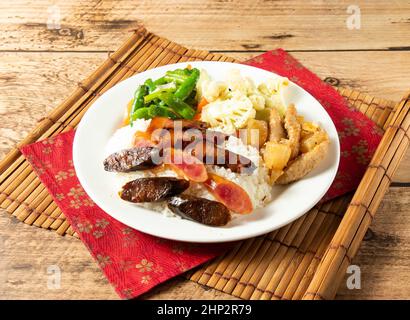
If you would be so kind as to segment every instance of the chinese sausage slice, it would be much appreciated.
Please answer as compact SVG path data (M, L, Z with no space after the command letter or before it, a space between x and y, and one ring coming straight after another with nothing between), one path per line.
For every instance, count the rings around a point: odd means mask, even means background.
M203 224L213 226L224 226L230 221L231 217L230 211L228 209L225 205L219 202L189 195L182 194L168 199L168 206L170 210L184 218L196 221Z
M103 163L105 171L116 172L128 172L138 170L143 170L152 168L158 165L154 160L158 158L159 152L157 148L150 146L145 146L141 147L137 147L123 150L112 154L105 159Z
M125 184L119 194L120 198L127 201L135 203L150 202L158 202L179 194L186 190L190 184L188 180L171 177L150 177L148 178L141 178L133 180Z

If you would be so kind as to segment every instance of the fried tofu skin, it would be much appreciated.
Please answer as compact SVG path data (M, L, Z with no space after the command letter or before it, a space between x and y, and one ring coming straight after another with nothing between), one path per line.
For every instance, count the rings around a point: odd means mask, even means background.
M282 124L282 120L280 115L277 109L273 107L270 111L269 118L269 141L274 142L278 142L282 139L286 138L286 135Z
M293 104L288 106L286 110L284 121L284 126L287 132L288 140L287 142L291 149L291 160L297 157L299 153L300 144L301 130L301 126L297 118L297 112L295 107Z
M275 182L277 184L287 184L300 179L310 172L310 171L317 166L320 161L324 158L328 151L329 145L330 144L329 140L325 140L319 144L309 152L302 154L294 160L290 162L284 172Z

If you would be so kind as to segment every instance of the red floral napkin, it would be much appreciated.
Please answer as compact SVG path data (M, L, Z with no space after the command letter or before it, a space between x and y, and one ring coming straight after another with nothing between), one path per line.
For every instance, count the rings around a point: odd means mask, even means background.
M76 176L72 161L72 146L74 130L30 145L24 146L21 150L66 217L119 295L123 298L137 297L154 286L205 262L227 250L233 244L220 244L204 245L171 241L151 236L132 229L115 220L93 203L81 186ZM336 90L323 82L285 51L280 49L268 52L247 62L247 64L271 71L287 77L304 88L320 101L332 118L339 132L342 153L339 170L335 181L327 194L326 199L332 198L354 189L358 184L381 138L380 132L376 125L359 112L349 108L345 99L338 94Z

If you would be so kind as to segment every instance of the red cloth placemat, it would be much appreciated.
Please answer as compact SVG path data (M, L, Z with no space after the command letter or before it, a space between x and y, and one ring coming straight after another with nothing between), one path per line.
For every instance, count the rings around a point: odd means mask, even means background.
M154 237L132 229L115 220L93 203L81 186L76 176L72 161L72 146L74 130L43 141L24 146L21 150L66 217L119 295L123 298L137 297L154 286L205 262L222 253L233 244L219 244L205 245L176 242ZM321 102L335 123L341 142L341 158L339 170L336 178L325 198L330 199L343 194L356 188L381 138L381 132L375 124L359 112L349 108L346 100L333 88L323 82L285 51L280 50L271 51L250 60L247 64L271 71L286 77L303 87Z

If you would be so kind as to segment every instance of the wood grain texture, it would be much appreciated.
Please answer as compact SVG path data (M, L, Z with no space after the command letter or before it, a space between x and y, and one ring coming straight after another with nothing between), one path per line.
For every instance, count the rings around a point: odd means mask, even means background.
M107 51L115 50L129 35L128 31L143 22L151 31L188 47L209 50L242 59L248 58L266 50L281 47L291 51L299 60L322 78L335 78L341 86L349 86L378 97L397 100L409 89L410 79L410 5L409 1L355 1L362 13L361 30L349 30L346 25L347 9L351 1L326 2L322 1L208 1L183 0L123 1L91 1L5 0L0 3L0 122L0 158L34 126L36 121L66 98L76 85L105 60ZM80 241L23 224L9 217L4 211L0 210L0 297L7 299L18 298L47 299L117 299L116 295ZM410 151L405 157L393 180L395 185L386 196L355 261L362 271L362 289L353 291L341 286L337 299L406 298L410 296L409 222L408 212L410 193ZM160 286L142 297L148 299L233 298L228 295L199 285L178 277ZM61 289L47 289L47 267L51 265L58 265L62 271ZM57 5L61 16L61 29L53 30L46 27L51 3Z
M1 89L0 100L0 115L1 119L0 134L0 157L2 158L18 141L22 140L35 125L37 120L46 115L54 108L58 106L76 87L77 83L83 79L107 58L107 53L86 54L82 53L61 53L57 54L39 53L0 53L0 85Z
M352 263L359 266L361 270L362 290L349 290L344 284L339 290L338 299L408 299L410 291L410 235L409 231L410 219L409 213L410 201L410 189L391 187L383 200L374 220L363 241L358 254Z
M118 299L117 295L96 264L81 241L72 237L61 237L55 233L26 225L5 213L3 209L0 209L0 298L5 299ZM206 288L191 281L185 280L181 276L167 282L145 295L143 299L183 299L192 298L213 299L234 299L234 297L210 288ZM51 270L56 270L57 266L61 272L60 289L47 285L55 277Z
M355 1L353 5L358 5L362 14L361 30L350 30L347 26L346 21L350 15L347 11L351 1L260 1L209 1L182 0L164 1L160 0L146 1L66 1L58 0L52 2L59 7L61 19L61 30L51 30L47 28L50 4L49 0L31 1L18 0L12 2L2 1L0 7L0 21L3 31L0 35L3 50L75 50L88 51L116 49L117 45L113 39L123 42L126 37L126 31L131 29L139 23L143 23L153 32L169 38L178 43L199 49L210 49L210 41L214 50L246 50L253 49L268 50L274 47L281 46L291 50L335 50L380 49L399 48L409 43L408 22L410 10L407 1Z

